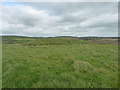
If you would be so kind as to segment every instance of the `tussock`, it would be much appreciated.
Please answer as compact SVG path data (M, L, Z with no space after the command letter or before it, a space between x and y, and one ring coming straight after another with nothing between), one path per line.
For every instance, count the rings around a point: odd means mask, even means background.
M77 71L81 72L85 72L89 71L93 69L92 65L88 62L84 61L75 61L73 64L74 70Z

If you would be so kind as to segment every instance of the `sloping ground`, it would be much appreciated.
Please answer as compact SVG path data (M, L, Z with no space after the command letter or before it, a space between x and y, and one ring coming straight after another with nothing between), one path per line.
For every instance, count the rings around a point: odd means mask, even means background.
M21 38L14 38L13 42L12 43L8 43L9 39L8 37L8 41L4 41L3 45L2 56L3 60L2 61L3 68L2 73L2 80L3 88L117 88L118 86L118 47L115 45L96 44L92 43L87 43L87 41L82 41L78 39L66 39L60 38L40 39L42 40L38 39L31 38L28 40ZM41 40L42 44L39 43ZM70 44L68 44L68 40Z
M99 44L109 44L114 45L118 45L119 39L100 39L96 40L88 40L88 41Z
M120 38L119 40L117 37L110 38L112 37L80 37L82 38L74 37L68 37L70 36L66 37L51 37L47 38L37 37L39 38L35 37L31 37L17 36L3 36L2 39L3 42L1 43L13 44L17 44L32 45L72 45L85 44L89 43L93 44L91 43L103 44L118 45L118 42L120 42Z

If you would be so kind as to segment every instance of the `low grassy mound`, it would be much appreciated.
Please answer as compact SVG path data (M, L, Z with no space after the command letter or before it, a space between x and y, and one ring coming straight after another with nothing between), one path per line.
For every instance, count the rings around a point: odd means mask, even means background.
M10 44L20 44L33 46L38 45L70 45L83 44L87 44L88 42L84 40L81 40L77 38L73 38L75 39L71 38L58 37L50 38L34 38L30 37L32 38L28 37L30 38L26 37L17 37L13 36L15 37L10 37L4 36L3 39L3 43Z

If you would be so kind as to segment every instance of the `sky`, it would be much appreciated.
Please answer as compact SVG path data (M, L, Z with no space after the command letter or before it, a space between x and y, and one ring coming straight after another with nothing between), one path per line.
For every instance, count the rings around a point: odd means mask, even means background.
M65 36L73 36L80 37L91 36L110 37L117 37L118 35L118 3L116 2L15 2L4 2L0 8L2 8L2 13L0 13L0 16L2 16L2 20L0 20L0 23L2 26L2 35L16 35L34 37L46 37Z

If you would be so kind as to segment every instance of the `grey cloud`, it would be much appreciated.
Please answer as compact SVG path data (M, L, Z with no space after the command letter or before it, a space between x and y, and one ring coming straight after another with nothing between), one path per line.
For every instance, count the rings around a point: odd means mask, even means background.
M62 3L58 2L56 3L48 2L44 3L43 2L39 3L22 3L12 6L3 6L3 23L4 21L3 30L3 34L13 34L31 36L38 36L36 37L43 36L58 36L62 35L79 36L89 36L93 35L104 36L117 36L117 19L118 21L117 15L118 15L117 11L118 7L117 8L117 3L91 3L81 3L83 2L75 3L76 2L69 3L71 2L65 3L66 2Z

